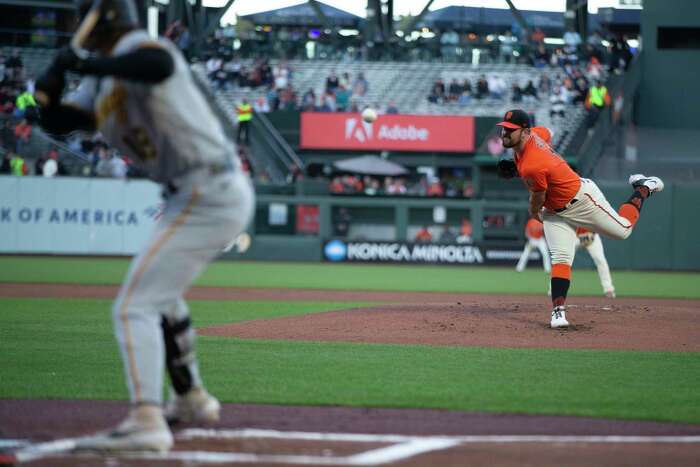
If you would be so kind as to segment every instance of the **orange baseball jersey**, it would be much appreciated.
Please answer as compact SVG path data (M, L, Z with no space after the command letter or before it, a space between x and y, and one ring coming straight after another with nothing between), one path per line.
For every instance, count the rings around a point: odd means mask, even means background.
M554 151L537 133L531 133L530 138L522 152L515 155L515 162L520 176L530 191L535 192L547 191L544 206L551 210L561 209L570 201L579 190L581 183L580 178L559 154Z
M538 220L534 218L530 218L526 225L525 229L526 237L534 239L539 239L543 237L544 233L544 227L543 223Z
M532 127L531 132L536 134L548 144L552 145L551 144L552 135L550 130L546 127L540 126L536 127Z
M583 235L591 232L591 231L582 227L577 227L576 231L576 235Z

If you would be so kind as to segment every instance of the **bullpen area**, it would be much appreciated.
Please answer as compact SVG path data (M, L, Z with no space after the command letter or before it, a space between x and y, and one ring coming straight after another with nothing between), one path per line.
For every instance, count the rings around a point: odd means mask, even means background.
M700 454L700 290L697 286L700 274L613 271L619 298L604 299L594 270L576 270L567 315L572 325L568 330L550 330L546 277L539 268L517 274L511 268L341 265L301 263L214 262L187 296L199 336L198 349L205 384L225 404L222 419L216 426L186 426L175 428L176 448L168 454L136 454L117 457L69 453L26 460L27 465L67 466L234 465L499 465L696 465ZM0 257L0 450L82 435L114 426L125 415L127 394L117 347L111 329L111 302L129 263L123 259L16 257Z

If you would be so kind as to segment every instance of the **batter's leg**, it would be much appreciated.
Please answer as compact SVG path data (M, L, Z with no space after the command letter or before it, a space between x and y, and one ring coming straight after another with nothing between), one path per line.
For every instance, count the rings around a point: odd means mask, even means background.
M595 235L593 242L589 245L587 249L596 266L599 277L603 290L606 295L613 296L615 291L612 281L608 263L605 257L603 245L602 241L599 235Z
M537 240L536 245L542 257L544 271L548 274L551 272L551 262L549 250L546 241L544 237Z
M529 260L529 256L531 252L533 247L529 238L525 246L518 262L516 266L516 272L522 272L525 268Z

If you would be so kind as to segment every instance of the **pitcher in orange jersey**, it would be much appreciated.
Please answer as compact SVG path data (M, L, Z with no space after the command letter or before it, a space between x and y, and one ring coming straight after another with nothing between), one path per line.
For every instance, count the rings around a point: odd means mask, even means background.
M551 285L553 310L550 323L552 328L568 327L565 312L565 304L571 278L571 268L576 246L576 229L580 227L616 239L625 239L630 235L639 217L644 202L652 193L663 191L664 183L657 177L647 177L641 174L631 175L628 180L634 190L630 198L615 212L593 180L582 178L538 134L542 131L531 127L529 115L520 108L506 112L503 122L497 123L502 129L501 137L503 146L514 150L517 173L523 180L530 193L529 212L531 217L543 221L545 235L552 260Z

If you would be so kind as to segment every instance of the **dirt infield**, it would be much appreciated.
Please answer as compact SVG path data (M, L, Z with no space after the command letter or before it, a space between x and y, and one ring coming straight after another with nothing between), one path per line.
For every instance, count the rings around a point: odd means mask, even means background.
M224 405L221 423L208 430L192 430L190 426L176 431L177 449L167 456L106 458L92 455L50 457L29 464L50 466L250 465L362 465L443 466L480 465L517 466L594 465L696 465L700 455L700 425L607 420L578 417L507 415L448 411L251 405ZM352 309L231 324L200 329L200 334L249 338L469 346L640 350L700 352L700 302L687 300L571 298L568 316L573 325L567 332L548 329L548 297L418 293L356 292L321 290L194 288L187 297L200 300L361 301L383 304L364 309ZM125 403L102 401L0 400L0 447L16 440L39 441L86 434L118 422L127 410ZM0 297L114 298L117 287L31 284L0 284Z

